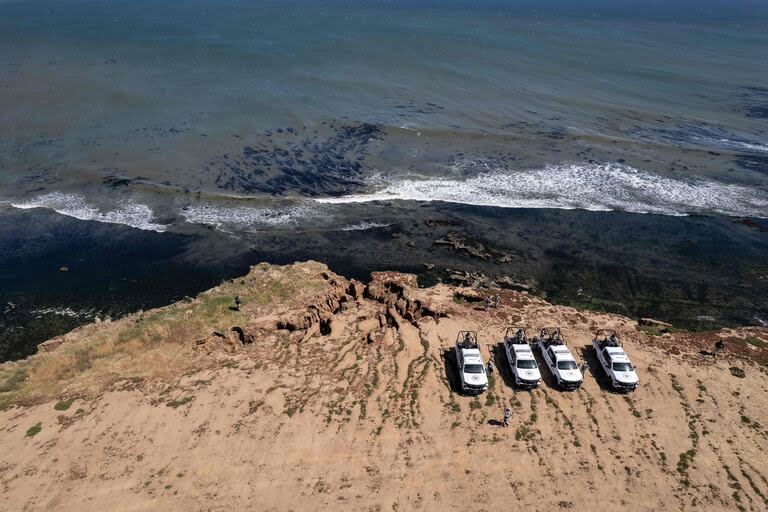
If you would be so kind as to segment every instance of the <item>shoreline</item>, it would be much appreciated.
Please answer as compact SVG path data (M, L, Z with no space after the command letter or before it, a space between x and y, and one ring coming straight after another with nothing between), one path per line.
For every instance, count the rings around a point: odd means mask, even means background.
M373 270L391 270L414 273L427 285L441 281L527 289L555 303L640 317L651 317L693 330L712 329L722 325L759 325L759 312L768 310L768 270L761 278L760 269L768 269L768 227L763 220L710 217L667 217L608 212L530 210L502 211L486 207L430 204L391 209L390 217L369 229L293 233L280 231L234 236L206 227L190 225L185 233L154 233L112 224L78 220L40 209L5 211L0 240L6 272L0 276L0 320L5 328L3 361L32 353L36 344L99 317L117 317L142 309L161 306L199 292L244 272L250 265L263 261L280 264L311 259L325 261L334 272L365 281Z

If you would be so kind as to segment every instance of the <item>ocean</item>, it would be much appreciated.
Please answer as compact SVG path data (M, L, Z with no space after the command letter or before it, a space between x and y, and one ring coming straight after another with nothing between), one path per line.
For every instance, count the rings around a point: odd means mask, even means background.
M0 5L0 223L0 303L11 303L0 324L13 327L10 344L29 353L42 335L26 336L39 311L91 311L81 320L162 303L244 270L258 258L283 262L287 255L333 261L355 275L386 266L412 270L434 265L530 279L551 298L581 302L585 286L594 286L592 305L603 305L601 295L630 314L659 313L675 320L714 316L726 322L762 322L767 305L768 125L768 3L748 0L586 2L468 0L424 1L197 0L182 2L47 0L1 0ZM70 252L45 233L69 221L101 225L75 228L78 238L99 231L93 251L107 251L102 229L117 228L117 240L141 240L148 250L130 254L141 264L123 272L103 262L81 270L80 280L107 274L102 286L74 293L57 279L47 284L20 257L32 237L39 254L51 255L50 268L71 267ZM170 257L151 248L175 242L178 254L193 240L216 250L196 251L193 263L205 277L161 293L152 291L153 265ZM450 232L515 255L497 263L433 243ZM669 309L650 299L656 293L622 278L630 260L655 287L673 277L680 280ZM121 300L119 283L129 276L144 292ZM580 277L554 270L564 265L589 270ZM146 234L123 235L126 227ZM600 281L609 266L613 279Z

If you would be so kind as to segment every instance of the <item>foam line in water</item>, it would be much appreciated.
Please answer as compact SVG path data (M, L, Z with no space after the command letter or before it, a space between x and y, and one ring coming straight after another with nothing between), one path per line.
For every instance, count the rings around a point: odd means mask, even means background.
M257 229L267 227L289 226L296 225L302 220L314 216L310 206L302 205L274 208L265 208L242 206L230 206L205 204L185 207L181 212L182 216L190 223L211 225L221 229L229 228L246 231L250 229Z
M60 214L79 219L106 223L121 224L144 230L162 232L166 230L166 226L154 222L154 212L146 205L137 203L125 202L120 203L116 209L106 211L86 202L85 198L78 194L69 194L58 192L52 192L27 201L17 202L10 202L11 206L21 209L44 208L50 209Z
M609 163L605 164L569 164L553 165L531 170L491 170L466 179L444 178L410 178L394 180L372 193L317 199L319 203L336 204L399 200L431 202L436 201L507 208L536 208L581 209L600 211L618 210L637 213L649 213L678 216L696 213L715 213L733 216L768 217L768 194L756 189L700 179L683 180L642 171L626 165Z
M345 226L339 229L342 231L363 231L373 229L381 228L390 226L390 223L381 223L366 221L364 221L359 223Z

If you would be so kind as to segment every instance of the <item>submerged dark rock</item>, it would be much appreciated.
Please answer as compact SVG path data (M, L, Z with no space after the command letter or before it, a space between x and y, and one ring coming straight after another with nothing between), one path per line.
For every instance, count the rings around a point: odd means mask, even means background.
M743 92L738 96L742 102L738 109L743 112L746 117L757 119L768 119L768 87L745 87Z
M323 139L317 135L301 134L294 128L263 132L261 140L244 147L240 154L226 154L208 163L207 170L216 176L215 185L225 190L244 193L258 192L280 195L293 191L307 196L328 195L343 195L364 185L362 171L369 144L380 138L382 129L379 125L365 124L332 127L333 131Z

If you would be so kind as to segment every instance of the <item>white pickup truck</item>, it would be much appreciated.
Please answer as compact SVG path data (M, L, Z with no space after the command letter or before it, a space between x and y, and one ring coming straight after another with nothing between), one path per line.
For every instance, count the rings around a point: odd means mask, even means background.
M537 387L541 380L541 375L533 353L529 344L525 329L522 327L509 327L506 332L504 338L503 343L505 354L515 381L515 385L520 388L531 389Z
M477 333L473 331L460 331L457 336L455 348L455 353L462 391L469 394L479 394L487 390L488 386L488 381L485 364L483 360L477 340Z
M593 343L597 358L604 371L610 380L612 388L617 391L628 392L634 391L639 385L639 378L634 367L628 357L618 336L615 331L605 330L597 330Z
M541 352L542 356L555 379L559 388L563 390L574 390L579 388L583 382L583 375L579 369L575 359L566 345L559 328L546 328L545 326L534 340Z

